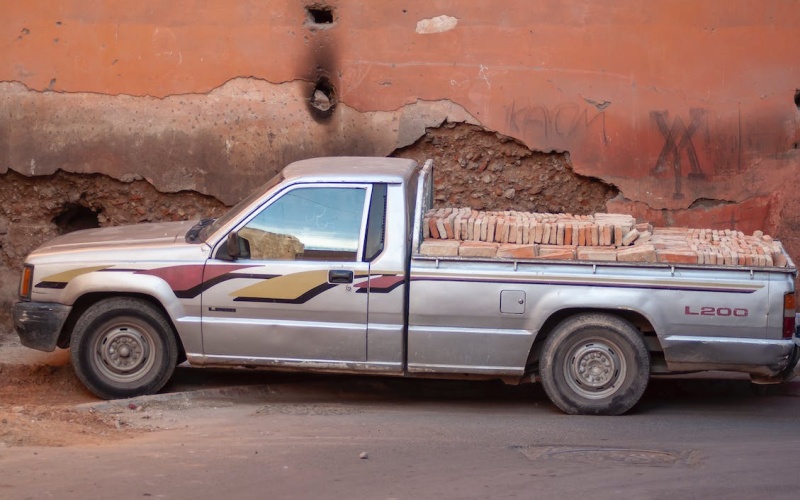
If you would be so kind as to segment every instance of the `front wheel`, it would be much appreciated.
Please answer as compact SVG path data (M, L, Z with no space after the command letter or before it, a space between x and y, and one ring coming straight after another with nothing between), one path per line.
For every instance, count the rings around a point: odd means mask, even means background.
M587 313L574 316L562 321L551 333L545 341L540 360L540 375L545 392L553 403L563 411L569 414L618 415L628 412L639 400L645 391L649 379L650 363L649 354L639 332L628 322L618 317L604 314Z
M155 393L163 387L172 375L177 362L178 349L172 327L159 310L148 302L132 298L113 298L101 301L89 307L76 323L71 341L71 357L73 366L79 379L91 392L104 399L128 398Z

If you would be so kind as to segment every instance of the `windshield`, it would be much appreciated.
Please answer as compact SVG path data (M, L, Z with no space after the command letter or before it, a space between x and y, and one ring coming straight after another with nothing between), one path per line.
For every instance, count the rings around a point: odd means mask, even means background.
M259 188L255 190L231 208L222 216L217 219L211 224L202 228L199 236L202 241L206 241L208 237L230 222L238 214L246 207L283 180L283 176L279 173Z

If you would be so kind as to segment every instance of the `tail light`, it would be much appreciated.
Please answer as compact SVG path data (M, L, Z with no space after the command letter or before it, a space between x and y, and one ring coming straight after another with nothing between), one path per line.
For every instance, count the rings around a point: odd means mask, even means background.
M20 279L19 295L22 300L29 300L31 296L33 276L33 266L25 265L22 272L21 281Z
M784 310L783 333L783 339L790 339L795 335L796 319L796 301L794 293L788 293L784 295Z

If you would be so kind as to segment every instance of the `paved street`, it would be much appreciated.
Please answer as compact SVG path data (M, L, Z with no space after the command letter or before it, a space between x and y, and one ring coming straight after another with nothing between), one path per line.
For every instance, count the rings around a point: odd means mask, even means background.
M579 417L562 415L551 406L538 386L510 387L497 383L285 375L245 372L206 372L181 368L166 394L123 403L89 402L80 411L113 416L124 428L143 430L113 441L57 447L0 445L0 497L5 498L396 498L742 498L796 498L797 417L800 406L796 384L772 389L766 394L754 394L747 379L677 379L653 381L638 411L624 417Z

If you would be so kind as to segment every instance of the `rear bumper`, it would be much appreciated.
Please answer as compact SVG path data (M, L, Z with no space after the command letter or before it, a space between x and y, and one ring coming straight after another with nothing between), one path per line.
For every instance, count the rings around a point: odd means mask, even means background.
M16 302L13 306L12 311L14 326L20 338L22 345L30 348L49 352L55 350L58 339L64 324L72 308L73 307L54 303L30 302Z
M792 339L777 340L684 336L668 336L661 340L667 365L670 371L693 371L716 370L740 372L763 377L780 377L786 380L793 377L800 355L799 348Z

